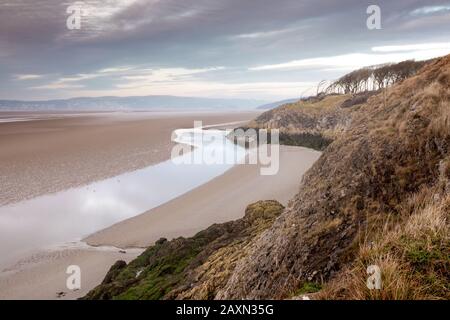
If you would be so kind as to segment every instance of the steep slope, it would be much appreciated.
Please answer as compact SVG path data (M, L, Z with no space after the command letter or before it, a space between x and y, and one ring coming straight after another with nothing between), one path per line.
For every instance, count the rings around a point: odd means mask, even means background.
M241 237L240 222L229 224L239 229L219 235L229 240L217 242L214 237L202 242L201 248L190 255L187 268L185 254L174 257L170 264L181 265L165 273L158 269L161 263L153 264L154 259L170 259L179 248L174 241L164 252L154 246L117 276L110 274L102 285L90 294L89 298L154 298L263 299L286 298L324 288L313 296L319 298L445 298L450 296L449 280L450 260L449 220L450 206L450 55L428 64L417 75L369 97L331 95L280 107L261 116L252 124L258 128L280 128L289 132L314 133L334 139L316 164L303 178L299 192L284 211L273 222L267 223L249 236ZM372 264L379 265L383 271L384 290L373 292L365 288L366 268ZM142 263L148 268L146 279L131 280L123 287L122 277L133 279ZM199 235L185 241L196 243ZM154 283L156 269L158 282ZM161 288L160 283L171 284Z
M447 195L449 191L450 143L450 55L426 67L417 75L373 97L354 114L352 122L345 133L328 147L320 159L304 177L301 189L293 203L266 232L252 244L250 254L239 262L231 279L215 298L225 299L246 298L284 298L301 286L305 281L322 282L333 277L340 268L355 259L360 239L370 235L368 230L375 229L389 219L398 218L411 197L422 189L433 189L432 197L438 199ZM449 266L448 254L444 263Z

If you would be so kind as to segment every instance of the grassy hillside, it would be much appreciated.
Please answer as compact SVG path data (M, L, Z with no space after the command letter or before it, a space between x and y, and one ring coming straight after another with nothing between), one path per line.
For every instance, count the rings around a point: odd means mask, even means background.
M302 133L306 132L313 133L318 133L334 137L346 124L350 118L350 114L353 110L339 107L352 96L350 95L324 95L316 98L303 99L293 103L283 105L277 108L264 113L251 122L249 126L254 128L279 129L285 132L296 133Z
M223 224L216 224L188 239L180 238L170 241L160 240L127 266L125 262L119 261L111 268L102 284L90 292L85 298L91 299L211 299L217 294L217 290L224 286L233 272L237 261L245 255L248 243L268 228L284 209L282 205L275 201L261 201L247 207L244 218Z
M324 151L322 156L302 180L300 190L287 209L281 210L280 206L271 202L249 207L245 216L267 217L266 211L274 212L254 229L251 223L231 222L220 227L214 226L191 239L176 240L150 248L138 259L119 271L112 270L102 285L89 294L88 298L171 298L262 299L285 298L314 292L313 297L323 299L355 298L360 299L397 299L450 298L450 239L450 55L430 63L415 75L388 88L368 94L321 96L280 107L262 115L251 124L257 128L278 128L287 134L316 134L333 141ZM378 265L382 272L382 291L368 290L365 284L367 279L366 268L370 265ZM232 230L224 233L223 228Z
M292 204L252 247L251 253L238 264L232 278L218 294L218 298L285 298L295 292L307 282L326 284L329 280L338 278L344 268L360 268L355 280L363 289L367 276L364 271L369 264L381 264L387 256L407 272L423 274L416 260L421 261L425 255L424 268L430 271L430 277L407 279L409 281L420 282L423 287L435 287L436 283L447 283L423 295L417 294L416 298L432 296L439 297L449 297L448 274L450 259L448 253L448 226L449 213L446 203L450 187L450 55L428 65L416 75L372 97L355 111L347 128L325 151L320 159L304 177L301 189ZM444 232L426 226L422 227L437 236L432 241L418 229L416 235L407 224L418 226L417 220L432 224L432 218L426 217L427 208L438 210ZM398 232L404 241L397 248L385 243L383 232ZM403 281L398 278L389 277L389 270L384 270L384 290L378 297L390 297L391 281ZM376 246L383 246L385 251L376 252ZM400 285L418 287L411 282ZM367 253L367 243L373 251ZM346 281L337 284L345 287ZM431 269L430 265L436 266L435 272ZM339 297L331 294L327 297Z

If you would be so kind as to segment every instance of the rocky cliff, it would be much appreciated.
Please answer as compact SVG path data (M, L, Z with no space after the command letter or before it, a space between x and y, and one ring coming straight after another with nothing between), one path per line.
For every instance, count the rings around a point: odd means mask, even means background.
M109 271L102 284L90 292L85 298L90 299L211 299L215 297L218 290L224 286L233 272L237 261L247 254L247 245L256 237L273 224L276 217L280 215L284 207L276 201L261 201L247 207L244 218L227 223L214 225L190 238L180 238L169 241L161 239L154 246L149 248L140 256L128 265L122 261L118 261Z
M357 258L362 240L372 237L375 241L382 235L369 231L392 226L385 221L391 220L401 223L415 211L403 209L411 207L410 202L421 201L443 209L448 198L450 165L450 55L427 66L417 75L373 96L355 111L347 128L325 151L320 159L304 177L300 191L294 199L293 205L285 210L272 226L251 244L250 253L237 264L235 272L225 287L218 292L216 298L225 299L245 298L256 299L287 297L306 281L323 283L336 276L343 267L352 263ZM449 270L448 239L441 239L438 247L441 270ZM448 235L448 210L442 214ZM438 295L448 295L448 284ZM439 273L433 276L445 279L449 274Z
M295 102L286 104L264 113L250 123L248 127L258 130L261 129L279 129L280 133L280 144L300 146L311 148L318 150L324 150L331 142L344 134L350 125L353 114L357 112L360 106L365 103L370 96L375 93L348 94L322 94L318 96L302 99Z

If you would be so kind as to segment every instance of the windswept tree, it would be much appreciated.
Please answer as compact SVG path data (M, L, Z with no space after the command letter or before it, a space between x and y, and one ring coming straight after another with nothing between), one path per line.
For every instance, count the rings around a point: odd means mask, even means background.
M417 62L413 60L408 60L394 64L387 64L362 68L345 75L330 84L325 91L328 93L335 93L354 94L368 91L372 91L385 88L403 80L416 74L420 68L429 61L423 61Z

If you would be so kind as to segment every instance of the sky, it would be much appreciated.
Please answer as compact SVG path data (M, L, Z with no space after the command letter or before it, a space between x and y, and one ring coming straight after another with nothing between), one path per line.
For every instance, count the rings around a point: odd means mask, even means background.
M86 0L82 2L54 0L0 0L0 99L41 100L88 96L168 95L225 98L243 98L273 101L314 94L318 83L323 80L331 81L350 71L360 67L410 59L423 60L450 53L450 1L428 0L310 0ZM380 7L381 29L369 29L367 25L369 4ZM80 29L68 29L67 22L73 12L67 9L74 6L81 9Z

